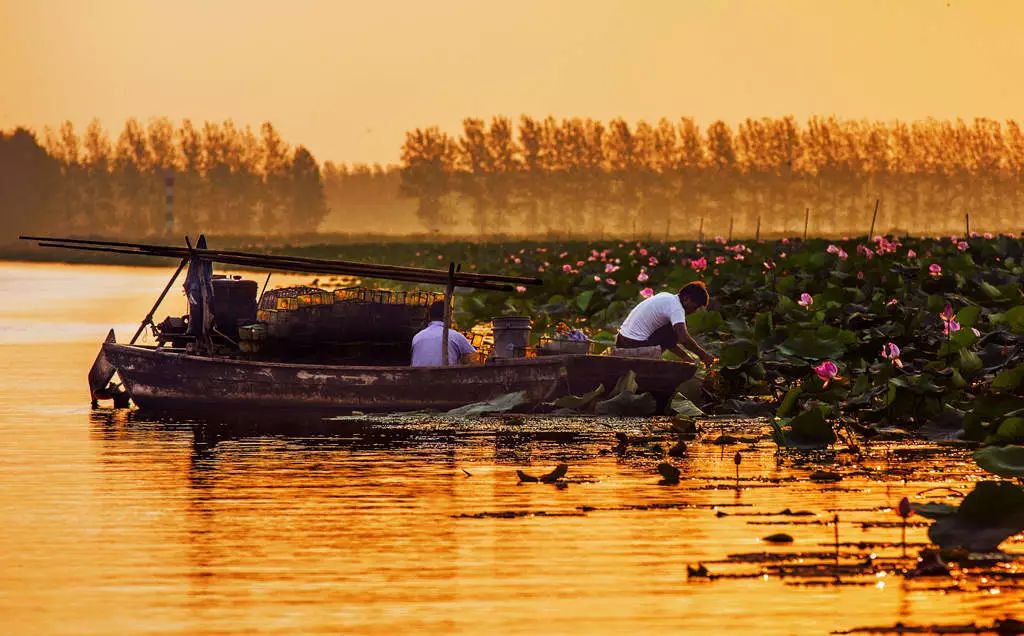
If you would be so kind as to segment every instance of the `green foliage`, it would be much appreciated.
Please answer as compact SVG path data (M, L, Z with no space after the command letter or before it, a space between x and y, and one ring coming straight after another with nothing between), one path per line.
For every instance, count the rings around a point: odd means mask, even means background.
M990 473L1003 477L1016 478L1024 477L1024 446L1011 445L1003 447L995 446L989 446L978 450L973 453L973 458L979 466Z

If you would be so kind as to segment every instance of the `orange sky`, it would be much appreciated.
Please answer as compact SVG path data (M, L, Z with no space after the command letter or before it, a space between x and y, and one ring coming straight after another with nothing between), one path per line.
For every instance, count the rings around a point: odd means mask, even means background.
M0 130L23 124L38 130L68 118L80 127L96 116L115 136L128 116L233 120L255 126L266 119L275 123L289 142L307 145L320 160L396 162L405 129L436 124L454 132L463 117L499 114L645 118L692 116L705 124L719 117L733 123L747 116L832 114L877 119L974 116L1024 119L1024 36L1024 2L941 0L736 2L692 0L637 2L556 0L503 2L423 0L394 1L134 0L0 0Z

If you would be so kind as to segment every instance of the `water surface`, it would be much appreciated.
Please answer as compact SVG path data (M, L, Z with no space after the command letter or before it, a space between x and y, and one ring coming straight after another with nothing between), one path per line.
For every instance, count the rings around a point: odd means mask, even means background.
M659 451L639 442L621 454L614 451L616 430L647 437L659 422L494 417L472 423L433 418L342 419L312 425L295 421L215 423L156 421L136 412L89 409L85 374L110 326L126 341L171 273L163 269L7 264L0 266L0 518L0 616L6 633L141 634L462 632L527 634L652 632L784 634L823 633L866 625L990 622L1014 613L1023 596L1010 580L957 571L955 578L909 579L899 575L927 537L919 518L907 529L908 559L901 558L899 518L890 509L902 497L956 502L937 486L967 492L981 475L965 451L898 443L870 445L865 459L847 463L845 453L779 455L756 423L708 424L679 460L684 480L677 486L658 485ZM516 469L540 475L563 461L571 466L563 486L518 483ZM841 564L853 567L850 575L798 570L799 565L832 564L837 513ZM751 554L807 554L788 560L789 576ZM845 474L839 483L814 483L807 477L822 466ZM725 447L710 443L723 432L755 439ZM792 534L795 543L775 546L760 539L777 531ZM167 310L182 311L180 289L176 287ZM701 562L712 578L687 576ZM1011 552L1022 552L1020 537L1003 544ZM738 449L742 457L738 486L733 459ZM855 568L874 553L872 569ZM779 515L786 509L809 516Z

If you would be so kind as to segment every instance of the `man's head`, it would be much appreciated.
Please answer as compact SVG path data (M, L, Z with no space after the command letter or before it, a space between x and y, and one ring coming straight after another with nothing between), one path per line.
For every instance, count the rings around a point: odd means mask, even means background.
M429 321L441 321L444 317L444 301L436 301L429 306Z
M686 313L693 313L708 305L710 297L705 284L701 281L695 281L688 284L681 288L678 294L681 303Z

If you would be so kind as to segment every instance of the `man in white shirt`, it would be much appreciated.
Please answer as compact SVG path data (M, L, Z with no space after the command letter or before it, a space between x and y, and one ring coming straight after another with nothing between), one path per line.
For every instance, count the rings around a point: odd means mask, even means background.
M620 327L615 346L622 348L631 348L647 346L660 346L663 350L670 350L683 359L688 357L683 348L689 349L709 367L715 359L697 343L687 331L685 318L687 313L693 313L708 305L709 295L703 282L694 282L686 285L676 294L662 292L644 300L631 311Z
M411 367L422 367L443 366L441 346L443 334L444 303L439 301L432 304L429 310L429 324L412 338L412 350ZM449 365L453 365L467 362L468 356L476 352L475 348L469 342L461 333L454 329L449 329L448 338Z

